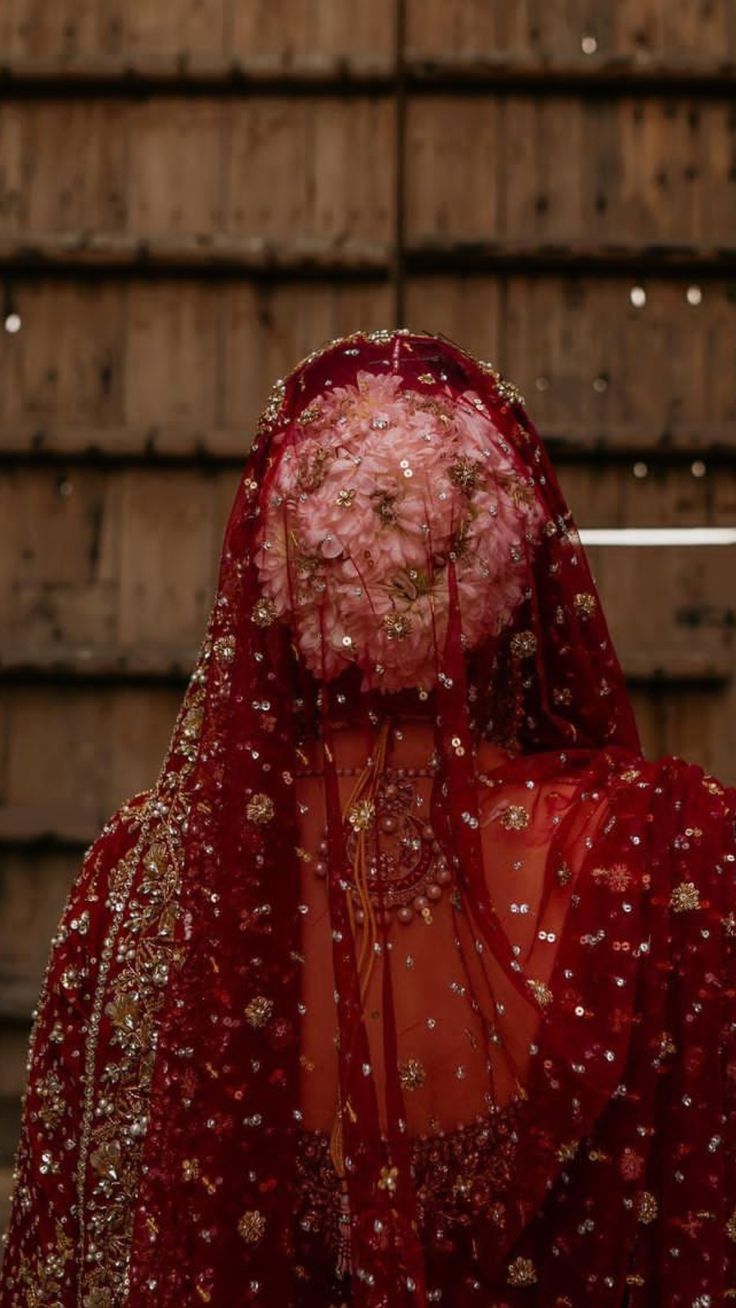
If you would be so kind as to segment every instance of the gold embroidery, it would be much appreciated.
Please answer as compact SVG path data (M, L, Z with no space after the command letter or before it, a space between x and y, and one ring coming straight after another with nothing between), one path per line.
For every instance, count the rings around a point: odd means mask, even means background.
M251 616L253 621L257 626L264 627L270 626L275 620L277 615L276 610L271 600L266 597L261 597L254 605Z
M678 913L695 910L700 907L699 890L693 881L679 883L672 891L670 898L670 904L674 912Z
M272 1015L274 1007L273 1001L263 996L257 996L249 1002L245 1009L245 1015L249 1025L255 1029L263 1027L267 1024Z
M639 1195L637 1201L637 1218L640 1223L644 1224L648 1224L655 1220L658 1214L658 1205L655 1197L650 1191L642 1191Z
M553 994L549 986L539 980L532 978L527 978L527 984L532 991L540 1005L547 1006L552 1002Z
M266 1225L266 1217L258 1210L249 1210L244 1213L239 1222L238 1227L239 1233L247 1244L258 1244L265 1233Z
M134 814L140 829L134 844L109 874L110 925L101 952L85 1051L83 1108L76 1182L79 1209L80 1273L79 1302L86 1308L117 1308L125 1302L129 1287L129 1256L155 1053L156 1024L172 969L181 959L176 940L181 863L181 821L187 814L181 791L196 758L203 711L204 669L212 648L208 630L175 724L167 756L155 787ZM110 1018L109 1032L102 1043L102 1016ZM98 1184L88 1185L88 1167L97 1172Z
M537 646L537 640L535 634L531 631L523 631L515 634L512 638L510 644L511 651L514 656L520 658L530 657L535 653Z
M595 596L589 592L583 592L575 595L573 603L576 612L581 618L586 619L593 615L596 609L597 605Z
M533 1262L529 1259L519 1255L509 1266L507 1278L510 1285L515 1286L528 1286L533 1284L537 1281L536 1271Z
M405 1090L412 1091L419 1089L424 1085L427 1077L426 1071L422 1063L418 1059L410 1058L400 1065L399 1071L400 1081L402 1086Z
M508 831L517 831L525 829L529 824L530 820L530 816L525 806L512 804L507 807L501 816L501 824L504 829Z
M257 825L265 825L273 819L275 811L274 803L271 797L264 793L259 792L253 795L246 807L246 815L249 821Z

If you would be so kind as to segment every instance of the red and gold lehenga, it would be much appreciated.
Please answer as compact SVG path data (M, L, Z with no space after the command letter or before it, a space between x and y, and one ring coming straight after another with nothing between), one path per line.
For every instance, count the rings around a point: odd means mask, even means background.
M245 468L227 529L212 616L158 782L115 813L85 858L55 936L34 1024L0 1303L3 1308L348 1308L583 1308L715 1308L736 1297L736 1069L734 792L680 759L646 762L586 557L542 443L515 389L493 368L432 334L362 332L317 351L274 387Z

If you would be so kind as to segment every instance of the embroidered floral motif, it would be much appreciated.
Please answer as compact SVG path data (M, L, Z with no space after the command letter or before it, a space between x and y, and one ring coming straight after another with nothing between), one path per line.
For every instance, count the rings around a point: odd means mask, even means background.
M658 1214L658 1205L655 1196L649 1191L643 1191L638 1195L637 1202L637 1218L640 1223L644 1224L648 1224L654 1221Z
M525 829L529 825L530 817L528 810L524 806L516 804L510 804L503 812L500 819L502 827L508 831L520 831Z
M245 1010L245 1014L248 1022L253 1028L260 1028L267 1025L273 1013L274 1007L273 1001L263 996L258 996L249 1002Z
M596 598L592 593L586 592L582 592L575 595L574 600L574 607L577 614L584 619L591 617L595 611L597 606Z
M249 821L257 825L265 825L273 819L275 811L273 799L265 793L255 793L246 806L246 815Z
M509 1265L507 1278L510 1285L515 1286L529 1286L536 1283L537 1276L534 1264L529 1258L519 1256Z
M266 1230L266 1218L259 1210L248 1210L241 1217L238 1224L238 1232L247 1244L256 1244L260 1242Z
M674 912L679 913L696 910L700 907L699 890L693 881L679 883L671 892L670 903Z
M426 1071L422 1063L418 1060L414 1058L410 1058L400 1065L399 1072L401 1084L405 1090L412 1091L419 1089L424 1085L427 1076Z
M520 658L524 658L531 657L535 652L537 648L537 639L533 632L529 631L523 631L514 634L510 643L511 651L514 656Z

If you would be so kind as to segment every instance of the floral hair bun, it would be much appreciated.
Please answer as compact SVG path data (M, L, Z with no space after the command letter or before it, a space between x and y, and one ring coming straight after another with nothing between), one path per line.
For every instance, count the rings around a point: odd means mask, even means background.
M290 623L298 649L312 673L326 681L335 678L352 662L363 669L363 686L393 691L412 686L429 690L435 683L449 611L448 562L454 559L464 643L468 651L505 626L521 598L526 581L528 552L541 526L541 511L531 481L519 475L509 448L482 400L472 390L457 394L447 387L430 397L406 386L401 376L360 371L354 384L327 390L310 403L280 454L265 509L263 533L256 558L265 605L270 616Z

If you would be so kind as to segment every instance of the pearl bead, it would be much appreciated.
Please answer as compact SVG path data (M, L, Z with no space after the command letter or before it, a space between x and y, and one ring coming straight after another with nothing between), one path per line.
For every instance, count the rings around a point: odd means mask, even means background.
M315 875L323 879L327 874L328 868L327 863L320 859L315 865Z
M397 919L403 924L408 924L413 920L414 914L411 907L404 905L397 910Z
M413 905L417 912L420 912L428 906L428 901L426 897L422 895L420 895L414 898Z
M426 888L426 894L428 899L435 902L440 899L442 895L442 891L440 886L431 882Z

